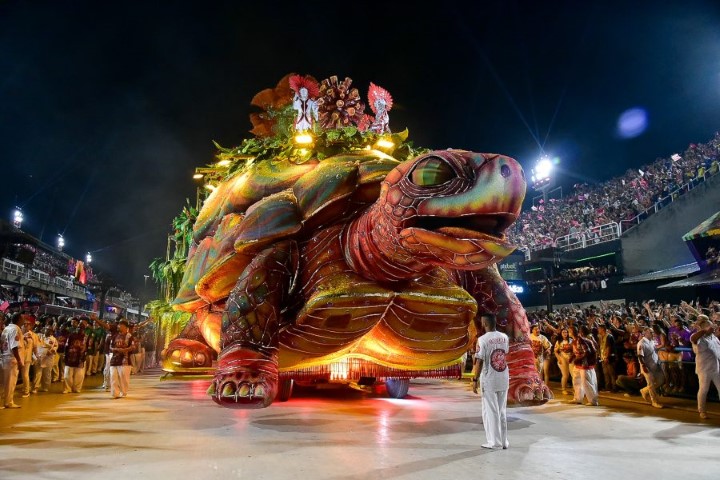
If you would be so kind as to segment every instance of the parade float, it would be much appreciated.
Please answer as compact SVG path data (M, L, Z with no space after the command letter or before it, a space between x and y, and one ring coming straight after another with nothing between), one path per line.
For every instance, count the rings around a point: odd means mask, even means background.
M451 149L433 151L412 146L406 130L392 134L388 117L394 102L388 91L371 83L367 95L372 115L366 113L364 100L349 78L331 77L320 82L309 76L288 75L274 88L263 90L250 102L260 110L251 115L253 136L232 149L218 146L217 163L196 169L212 192L195 211L189 204L175 222L175 253L152 265L155 278L164 279L169 306L155 302L156 316L166 319L164 329L172 335L163 351L162 368L173 375L212 375L208 395L219 405L234 408L261 408L289 398L294 384L313 385L341 384L363 389L383 384L391 397L405 397L411 378L461 378L465 356L476 340L479 313L492 312L511 340L509 401L527 406L545 403L552 395L535 370L525 311L494 265L513 251L503 232L518 218L527 185L521 166L508 156Z

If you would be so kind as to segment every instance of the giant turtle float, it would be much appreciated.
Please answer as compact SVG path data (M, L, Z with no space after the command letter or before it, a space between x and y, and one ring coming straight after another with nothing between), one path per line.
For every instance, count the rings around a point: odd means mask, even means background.
M518 162L504 155L455 150L428 151L403 162L379 150L361 149L321 159L272 158L253 162L219 184L203 205L193 228L194 244L188 256L182 287L173 307L193 314L182 335L170 342L164 352L163 369L176 373L212 372L213 378L208 393L217 404L233 408L261 408L290 397L293 382L367 385L384 382L391 397L406 396L410 379L420 377L461 377L464 356L474 342L478 315L486 311L497 314L499 328L511 337L509 401L525 405L544 404L552 395L535 370L525 311L494 265L514 250L503 233L518 217L527 187L523 171Z

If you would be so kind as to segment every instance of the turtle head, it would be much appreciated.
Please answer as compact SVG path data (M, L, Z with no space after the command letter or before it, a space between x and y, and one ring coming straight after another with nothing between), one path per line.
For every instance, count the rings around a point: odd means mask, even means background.
M459 150L446 150L426 153L400 165L388 174L382 186L379 203L386 229L397 236L391 242L395 247L399 244L408 256L425 263L466 270L481 269L499 261L515 249L507 240L505 231L519 216L526 190L525 174L518 162L504 155L479 153Z

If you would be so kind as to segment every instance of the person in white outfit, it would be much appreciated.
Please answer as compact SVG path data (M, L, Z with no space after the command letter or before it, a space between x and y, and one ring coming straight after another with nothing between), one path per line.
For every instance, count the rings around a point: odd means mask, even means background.
M24 343L24 355L23 366L20 370L20 374L23 382L23 397L29 397L33 388L34 383L30 379L30 367L35 365L36 376L39 369L38 364L37 350L39 343L39 339L37 335L33 330L35 323L35 316L28 316L26 321L22 327Z
M654 339L654 333L652 327L644 327L642 333L643 335L637 344L636 350L641 369L648 385L640 391L643 398L656 408L664 408L659 402L657 388L664 384L664 377L656 349L656 345Z
M509 349L509 337L503 333L496 331L496 317L492 314L483 314L481 318L485 333L478 339L476 352L473 385L473 391L478 394L478 383L482 392L482 418L487 442L481 445L484 449L507 449L509 445L507 434L507 419L506 414L509 383L509 371L506 360Z
M21 328L26 319L21 313L14 313L10 318L10 323L5 327L0 335L0 362L2 362L3 379L2 377L4 399L2 408L21 408L13 401L19 370L23 365L24 353L23 349L24 345Z
M706 315L699 315L696 323L697 331L690 336L693 350L696 356L695 363L699 386L697 396L698 413L703 420L707 418L706 407L707 395L712 382L720 395L720 341L715 334L717 328Z
M39 391L46 392L49 390L52 379L52 372L54 363L54 359L58 348L58 343L53 334L53 330L51 326L46 326L42 334L39 338L40 342L38 346L38 361L37 365L38 369L35 373L35 381L32 393L36 393Z

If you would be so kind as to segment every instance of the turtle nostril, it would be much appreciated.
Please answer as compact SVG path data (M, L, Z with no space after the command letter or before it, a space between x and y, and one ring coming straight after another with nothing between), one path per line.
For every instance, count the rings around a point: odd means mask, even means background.
M511 173L511 170L509 166L507 165L502 165L500 169L500 172L503 177L509 177Z

